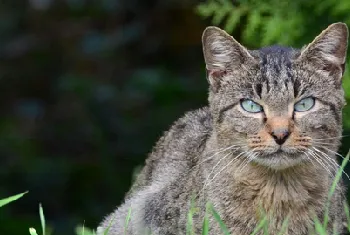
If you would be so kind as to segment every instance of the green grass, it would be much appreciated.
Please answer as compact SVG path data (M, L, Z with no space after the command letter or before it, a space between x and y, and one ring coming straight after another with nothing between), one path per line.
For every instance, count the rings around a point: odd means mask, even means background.
M327 235L327 229L329 220L329 216L328 216L331 199L341 178L343 170L348 162L349 160L349 152L344 159L341 166L336 175L330 189L327 202L325 206L325 215L322 222L315 215L314 222L315 230L318 235ZM209 217L210 215L214 218L214 222L218 223L224 235L230 235L229 231L219 214L216 211L211 203L207 203L202 225L202 231L201 235L209 235L210 223ZM193 216L198 213L200 209L195 206L194 200L192 200L190 209L188 215L187 220L186 235L195 235ZM262 212L263 217L251 235L259 234L262 231L264 235L268 235L268 222L267 215ZM40 203L39 208L39 214L41 225L41 235L51 235L51 232L47 228L43 208ZM27 192L19 194L0 200L0 208L23 197ZM95 231L88 228L84 226L78 226L75 230L76 235L96 235ZM124 235L126 235L132 214L131 207L125 219L124 228ZM345 202L344 207L344 211L346 215L348 231L350 232L350 214L348 205ZM289 214L283 223L281 230L277 235L283 235L287 229L290 216ZM29 228L29 235L39 235L35 228ZM110 226L115 218L112 218L107 229L104 231L104 235L108 235ZM333 231L332 235L338 235L337 231Z
M12 202L17 200L26 194L28 192L23 192L25 193L18 194L4 199L0 200L0 207L2 207Z

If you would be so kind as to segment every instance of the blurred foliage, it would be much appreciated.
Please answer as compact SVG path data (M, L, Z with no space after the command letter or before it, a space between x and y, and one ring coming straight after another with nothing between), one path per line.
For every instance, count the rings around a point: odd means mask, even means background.
M0 153L0 198L28 190L26 197L1 209L0 234L28 234L28 227L41 228L37 208L40 202L45 209L46 222L55 234L74 234L75 227L80 224L93 228L120 203L129 187L134 168L142 164L153 144L170 125L187 110L198 108L206 103L206 82L201 51L200 38L204 25L193 10L197 3L186 0L9 0L0 2Z
M234 1L156 0L5 0L0 2L0 166L0 199L29 189L25 198L2 208L0 234L28 234L28 227L40 227L37 207L40 202L45 209L46 222L55 234L74 234L75 225L81 224L94 228L101 219L119 204L130 186L134 170L141 165L157 139L171 124L186 111L206 105L207 87L200 38L205 25L214 24L224 27L246 46L254 48L277 42L292 46L300 46L311 41L327 25L336 21L350 22L348 12L350 5L347 0L308 1L246 0ZM344 111L345 135L350 129L350 109L346 107ZM349 72L346 72L344 88L350 90ZM350 138L344 139L343 151L350 147ZM196 13L208 19L204 22Z

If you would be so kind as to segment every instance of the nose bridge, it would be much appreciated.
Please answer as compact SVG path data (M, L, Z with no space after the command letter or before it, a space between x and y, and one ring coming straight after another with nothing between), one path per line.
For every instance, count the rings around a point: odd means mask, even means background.
M272 132L272 130L283 129L289 129L290 121L288 116L273 116L275 117L268 118L267 121L267 125Z

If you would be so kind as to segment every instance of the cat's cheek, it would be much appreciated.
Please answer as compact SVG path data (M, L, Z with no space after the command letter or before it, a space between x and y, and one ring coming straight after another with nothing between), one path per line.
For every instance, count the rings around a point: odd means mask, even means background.
M259 132L263 126L260 120L250 119L252 120L250 120L246 122L242 125L234 125L233 127L234 131L235 131L242 134L249 135L255 134Z
M319 136L316 138L324 138L324 136L331 135L337 135L337 131L339 128L333 116L329 114L330 113L326 110L320 110L320 112L315 112L301 118L297 119L295 119L295 126L302 132L308 133L312 136Z

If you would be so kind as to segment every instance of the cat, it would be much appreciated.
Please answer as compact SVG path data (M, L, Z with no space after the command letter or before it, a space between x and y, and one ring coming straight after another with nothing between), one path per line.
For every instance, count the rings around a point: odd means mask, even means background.
M144 167L121 206L103 220L97 230L97 235L102 235L108 227L111 235L121 234L136 235L146 234L175 235L186 234L187 216L193 202L199 210L193 218L193 228L196 235L202 232L202 223L207 202L211 203L232 235L250 235L264 217L268 220L268 234L278 234L284 221L288 217L288 227L284 234L301 235L314 233L314 216L323 221L328 194L330 186L339 167L336 161L342 133L342 109L345 103L342 81L345 65L348 37L348 29L345 23L334 23L326 29L309 44L301 49L273 46L267 47L257 50L248 50L223 30L212 26L205 29L202 38L204 57L206 65L209 90L208 106L185 114L160 139L149 156ZM329 223L327 230L330 235L334 228L339 233L344 232L346 219L343 208L346 201L344 184L340 181L331 200L329 211ZM209 234L223 234L218 223L211 216ZM125 226L126 217L130 213L130 222Z

